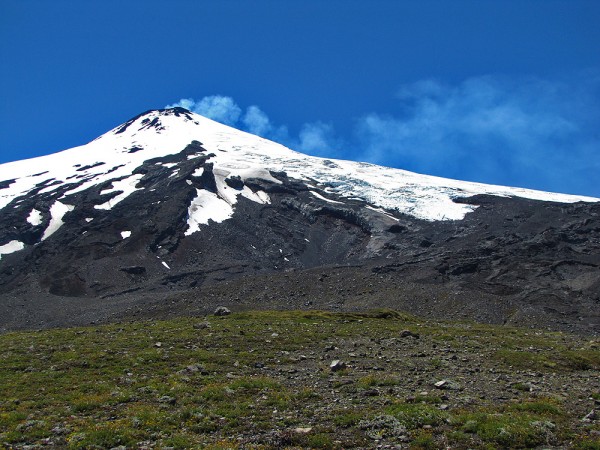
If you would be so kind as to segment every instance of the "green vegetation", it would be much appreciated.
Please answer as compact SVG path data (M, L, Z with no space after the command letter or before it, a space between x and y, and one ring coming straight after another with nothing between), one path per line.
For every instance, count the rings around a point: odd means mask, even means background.
M526 448L549 445L588 449L599 449L600 423L581 420L599 398L600 349L598 342L565 334L464 323L431 322L388 310L349 314L320 312L245 312L223 317L193 318L2 334L0 338L0 445L10 448L36 444L77 449L125 447L180 448L371 448L381 444L400 444L416 448ZM348 367L333 373L330 362L341 358ZM406 329L419 336L403 334Z

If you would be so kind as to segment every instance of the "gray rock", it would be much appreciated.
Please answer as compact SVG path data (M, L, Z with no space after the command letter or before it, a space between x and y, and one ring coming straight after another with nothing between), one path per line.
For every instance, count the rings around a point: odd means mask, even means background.
M71 429L61 424L59 424L52 428L52 433L56 435L65 435L70 433L71 431Z
M363 396L370 397L379 396L380 394L379 390L375 389L368 389L363 392Z
M526 392L530 392L535 391L536 387L533 383L529 382L514 382L510 384L510 386L518 390L524 391Z
M204 371L204 368L199 364L194 364L186 367L186 371L191 372L189 373L202 372Z
M158 399L159 403L174 405L176 402L176 398L165 395Z
M417 333L415 333L407 329L404 329L406 330L401 331L400 336L403 337L410 337L418 339L420 338L420 335Z
M445 390L460 390L461 388L459 384L455 382L450 380L444 379L434 383L434 387L438 389Z
M592 422L598 420L599 415L598 414L597 410L593 409L581 420L584 422Z
M534 421L530 424L534 427L546 432L550 432L554 430L556 426L553 422L547 421Z
M214 314L216 316L226 316L231 314L231 311L227 308L223 306L220 306L215 309Z
M339 371L344 369L348 367L347 366L346 363L340 360L333 360L330 365L330 370L333 372Z
M15 428L19 431L22 431L27 430L32 428L41 427L45 426L46 422L42 420L28 420L24 423L20 424Z
M202 365L198 364L191 364L193 365L188 365L186 368L179 371L177 373L182 375L187 374L196 374L198 373L202 375L208 375L209 373Z

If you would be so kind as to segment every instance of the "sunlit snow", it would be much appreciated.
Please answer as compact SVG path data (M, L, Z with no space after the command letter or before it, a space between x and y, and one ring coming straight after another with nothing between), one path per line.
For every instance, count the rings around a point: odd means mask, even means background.
M132 193L137 190L136 185L143 176L142 174L138 174L119 181L114 181L112 184L112 188L101 191L101 195L118 191L122 191L121 193L102 204L94 206L97 209L103 209L107 210L112 208L118 203L126 198Z
M41 212L36 209L32 209L32 210L27 218L27 222L34 226L41 224L42 220L42 216Z
M330 203L339 204L343 204L343 202L336 201L329 199L326 198L320 194L316 192L311 190L310 193L314 196L322 200Z
M50 209L51 218L50 222L43 235L41 239L43 241L49 237L57 231L64 223L62 219L66 213L73 210L75 206L64 204L56 200Z
M109 210L139 189L135 187L143 175L131 173L147 160L179 153L193 140L200 141L207 152L187 156L190 160L198 156L215 153L209 160L216 176L218 192L200 191L188 207L188 236L210 220L220 222L231 216L240 195L256 202L270 203L267 193L251 191L246 185L242 190L232 189L225 181L227 177L239 177L244 181L254 177L280 184L269 172L285 172L288 177L310 182L312 194L329 203L358 197L381 211L394 211L427 220L458 220L477 207L453 202L455 198L483 194L520 197L557 202L599 201L595 198L550 193L525 189L496 186L446 179L363 163L312 157L293 151L279 144L229 127L192 113L190 118L154 111L138 118L125 129L119 126L87 144L52 155L0 165L0 181L15 179L8 187L0 190L0 209L21 196L25 196L41 182L58 183L42 189L48 194L72 185L52 206L50 223L43 236L45 240L61 226L63 215L70 209L68 196L99 184L112 183L112 188L103 190L103 194L120 191L118 195L103 204L95 206L99 210ZM160 120L161 130L144 125L156 118ZM337 200L327 199L316 190L336 196ZM205 169L199 168L192 174L199 177ZM161 163L165 167L174 167L176 163ZM133 146L144 151L128 152ZM39 216L30 216L32 222ZM43 172L40 176L30 176Z
M201 224L208 224L209 220L216 222L221 222L231 217L233 213L233 209L231 204L221 198L215 193L205 190L197 189L197 196L192 201L188 209L188 221L187 219L188 228L185 232L185 235L190 235L199 230Z

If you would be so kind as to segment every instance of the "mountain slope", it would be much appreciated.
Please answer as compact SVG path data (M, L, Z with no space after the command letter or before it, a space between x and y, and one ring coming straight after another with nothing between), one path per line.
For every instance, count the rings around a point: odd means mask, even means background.
M322 303L325 307L356 308L383 305L436 314L427 299L440 297L446 311L487 321L537 322L596 330L600 261L597 199L442 179L368 164L309 157L272 142L217 123L178 107L141 114L88 144L56 154L0 166L0 306L5 328L103 320L135 310L140 314L206 311L217 303L238 303L250 307L303 307ZM340 288L321 281L336 299L326 302L314 291L310 300L300 301L300 289L284 291L274 303L261 294L288 278L309 278L313 267L334 275L340 266L351 267L354 274L340 284L365 276L387 280L377 289L366 289L359 282L352 297L334 293ZM247 287L247 300L228 290L228 283L241 283ZM184 298L187 306L169 306Z

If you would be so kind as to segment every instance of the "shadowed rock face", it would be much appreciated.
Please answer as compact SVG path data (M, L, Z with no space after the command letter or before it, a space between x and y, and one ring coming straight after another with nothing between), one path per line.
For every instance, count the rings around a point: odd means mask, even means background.
M187 236L189 206L198 191L218 192L211 153L195 140L178 153L146 160L132 172L138 177L137 190L106 212L96 208L121 194L108 181L65 196L64 203L76 206L62 216L63 225L47 239L41 240L52 219L51 205L65 193L87 181L73 177L71 184L48 191L54 180L46 179L25 196L17 198L0 211L0 244L14 240L27 244L24 249L0 258L0 330L77 324L133 318L208 313L220 305L236 308L316 308L351 310L385 306L431 317L472 319L485 322L541 326L587 333L600 332L600 206L595 203L567 204L485 195L460 198L454 201L478 206L462 220L428 222L395 211L370 208L364 200L341 198L304 180L291 178L285 172L271 172L271 179L233 176L224 179L225 189L267 193L270 203L259 203L240 196L230 219L200 225L199 231ZM33 209L40 212L39 224L26 219ZM123 134L135 118L115 131ZM161 124L149 122L143 126L161 129ZM1 182L7 189L15 180ZM142 151L133 145L127 152ZM185 117L185 110L175 112Z

